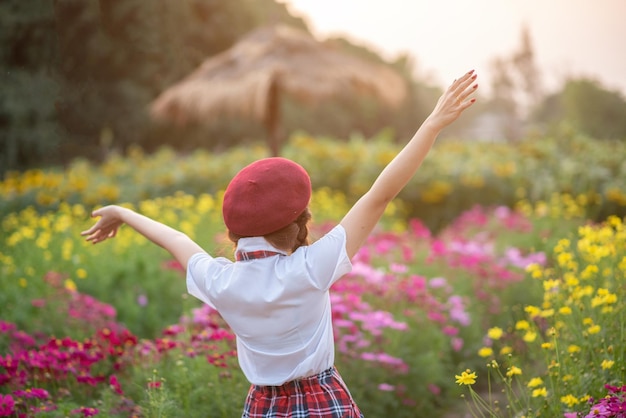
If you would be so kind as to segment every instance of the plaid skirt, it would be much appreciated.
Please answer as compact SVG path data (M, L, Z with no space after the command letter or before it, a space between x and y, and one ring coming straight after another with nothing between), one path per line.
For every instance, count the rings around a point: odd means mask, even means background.
M242 418L305 418L312 417L335 418L364 418L362 414L353 400L349 391L335 367L329 369L314 376L288 382L280 386L265 386L251 385L246 401Z

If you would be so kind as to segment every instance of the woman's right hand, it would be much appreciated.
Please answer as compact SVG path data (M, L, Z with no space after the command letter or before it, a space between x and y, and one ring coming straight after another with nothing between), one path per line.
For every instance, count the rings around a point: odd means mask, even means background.
M101 242L109 238L115 237L120 226L124 223L121 219L121 211L124 210L122 207L111 205L96 210L92 212L91 217L101 217L92 227L80 233L82 236L86 236L86 240L90 241L94 244Z

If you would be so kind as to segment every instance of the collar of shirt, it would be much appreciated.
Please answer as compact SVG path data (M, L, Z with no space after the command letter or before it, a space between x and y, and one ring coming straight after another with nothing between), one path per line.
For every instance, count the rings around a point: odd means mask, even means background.
M276 252L285 255L289 254L285 251L277 248L273 246L263 237L247 237L239 239L235 254L238 252L244 252L267 251Z

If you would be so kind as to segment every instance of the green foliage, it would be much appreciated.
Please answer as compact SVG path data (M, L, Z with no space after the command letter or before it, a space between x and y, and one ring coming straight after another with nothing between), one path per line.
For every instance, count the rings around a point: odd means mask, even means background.
M626 211L626 167L623 162L625 143L616 141L597 141L569 130L563 130L552 138L530 137L514 144L474 142L450 140L437 143L419 172L399 195L397 209L402 216L419 218L433 229L440 229L463 211L477 204L485 205L504 204L513 208L522 198L531 203L550 201L555 194L568 194L582 203L589 218L600 220L611 214L623 215ZM164 148L153 154L146 154L138 148L132 148L127 159L113 153L102 165L96 166L84 160L76 160L64 171L53 169L10 173L0 186L3 198L0 204L0 213L6 214L32 205L39 210L55 209L63 202L71 204L82 203L92 207L117 202L136 203L141 200L174 194L179 191L195 195L220 192L240 168L256 159L267 156L267 148L262 144L254 143L217 154L201 150L185 155L178 155L170 149ZM369 139L357 136L342 142L329 138L295 134L285 148L283 155L299 162L310 171L314 186L344 192L349 204L366 192L378 174L400 149L387 131Z
M56 155L60 140L58 125L55 119L56 98L59 90L54 71L54 60L56 49L53 33L55 25L53 9L49 1L35 0L31 2L8 0L0 3L0 42L2 46L0 53L0 66L2 73L0 80L0 131L0 172L32 165L37 162L50 161L51 157Z
M242 0L225 2L217 0L150 1L130 0L119 1L37 0L29 1L9 0L0 3L0 37L3 47L0 57L0 67L5 75L0 83L4 95L0 101L0 126L5 133L0 142L0 173L13 169L22 169L40 164L63 163L78 155L96 160L111 149L125 150L130 144L138 144L153 149L161 145L180 141L181 132L172 135L155 127L147 114L147 106L158 93L191 72L206 58L227 49L242 35L255 27L272 22L282 22L305 28L302 19L291 16L283 3L267 0L258 1ZM228 125L216 137L237 137L238 132L229 132Z
M21 170L39 165L66 164L78 156L98 162L112 151L124 152L136 144L151 152L167 144L184 153L202 148L217 151L265 138L265 131L259 123L238 118L226 119L207 125L175 127L165 123L155 123L147 113L149 104L162 91L195 70L202 61L227 49L246 33L262 25L282 23L306 29L305 21L290 14L285 4L274 0L213 0L97 1L61 0L54 2L39 0L29 1L7 0L0 5L0 38L3 42L0 69L7 75L0 83L4 95L0 100L0 126L6 134L0 140L0 173L15 169ZM390 109L369 98L358 100L340 97L314 109L287 99L283 104L285 134L300 128L314 134L345 138L357 132L368 137L389 126L399 138L413 133L417 122L424 119L438 96L436 89L415 81L408 57L401 57L389 64L375 52L340 38L332 41L343 51L395 68L401 73L410 87L408 100L401 109Z
M200 302L184 294L182 272L169 262L169 255L128 228L122 228L114 240L91 247L78 234L93 222L87 211L100 198L114 199L102 185L121 184L116 198L137 199L134 205L142 213L184 231L212 254L231 257L232 245L224 235L220 209L221 187L215 186L265 150L261 147L215 156L200 152L183 160L167 149L150 156L137 149L127 158L116 157L97 167L82 161L57 174L70 183L54 183L55 177L41 171L24 173L23 190L36 196L48 186L68 201L56 202L55 210L38 212L32 207L3 215L0 245L0 305L7 309L1 320L18 324L19 334L70 336L80 341L107 327L107 321L115 319L115 326L124 326L141 339L136 346L121 344L123 355L110 360L93 371L118 377L124 396L112 395L112 384L106 381L93 388L75 383L60 388L54 381L44 383L65 415L80 406L98 407L101 416L124 417L133 415L121 406L140 408L144 416L206 416L210 413L225 417L239 415L248 385L231 357L223 364L212 364L213 354L233 349L233 340L208 341L205 352L184 350L192 341L201 343L208 334L188 328L172 337L174 325L195 323ZM530 215L526 218L503 209L507 222L493 218L484 223L482 210L449 226L434 238L412 234L403 218L400 205L392 204L386 220L364 249L356 275L338 283L332 294L341 297L333 303L337 315L357 313L368 319L353 320L354 327L338 328L337 365L362 409L372 416L435 416L452 403L460 392L452 377L459 368L471 367L484 375L484 360L475 356L488 326L504 324L523 315L523 306L539 301L538 282L514 282L501 289L506 276L500 274L506 250L515 245L524 253L549 248L563 231L573 231L583 220L584 212L566 196L532 208L519 206ZM393 156L394 143L382 135L367 148L359 138L342 145L334 141L319 140L327 146L312 147L311 138L295 138L288 151L305 156L316 188L311 202L315 228L313 236L318 236L326 220L338 220L347 210L348 200L344 194L323 186L323 178L336 187L360 188L377 167ZM453 251L438 258L431 257L435 243L455 242L476 244L476 248L496 248L492 258L473 269L472 264L458 265ZM451 295L460 300L472 320L469 324L450 323L458 334L451 334L435 319L450 310ZM402 362L401 370L392 362L374 362L360 357L364 352L384 354ZM340 348L342 333L348 336L360 335L353 351ZM406 328L384 328L379 334L376 325L389 319L406 324ZM195 196L177 191L182 183L188 188L204 187L205 192ZM10 351L9 332L0 333L0 349ZM464 345L458 352L451 346L451 335L464 339ZM432 278L446 278L447 288L426 285ZM96 300L87 298L78 316L73 303L91 294ZM171 350L162 349L174 340L184 344ZM521 267L511 267L510 272L522 280ZM484 302L485 293L502 304ZM214 178L216 184L206 187L206 180ZM478 165L492 164L487 156ZM358 160L370 162L359 166L351 164ZM507 306L496 314L490 309ZM354 160L339 158L354 154ZM150 193L154 199L139 198ZM4 183L3 197L9 195ZM467 157L467 149L457 155ZM495 154L500 162L502 150ZM62 395L67 388L72 395Z
M245 398L249 384L236 365L236 361L232 357L226 367L217 367L211 364L202 356L190 357L180 353L173 352L153 362L147 362L138 367L131 368L127 395L132 399L141 399L143 417L154 417L181 416L192 418L205 418L209 409L213 418L230 418L241 414Z

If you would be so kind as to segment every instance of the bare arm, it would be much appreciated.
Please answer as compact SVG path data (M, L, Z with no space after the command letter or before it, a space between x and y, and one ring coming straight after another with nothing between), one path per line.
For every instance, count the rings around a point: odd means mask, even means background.
M160 246L166 250L185 268L190 257L194 254L205 251L185 234L170 227L133 211L122 207L113 205L104 207L97 210L92 213L92 217L100 217L100 219L89 229L80 234L86 236L86 240L95 244L115 236L120 226L125 223L154 243Z
M420 166L441 130L458 118L461 113L474 103L475 99L469 99L469 95L476 90L478 84L473 84L476 78L472 70L453 82L452 84L440 98L434 110L407 144L383 170L369 190L359 199L342 220L341 224L346 231L347 239L346 248L349 257L353 257L364 242L382 216L388 204L393 200L409 181Z

